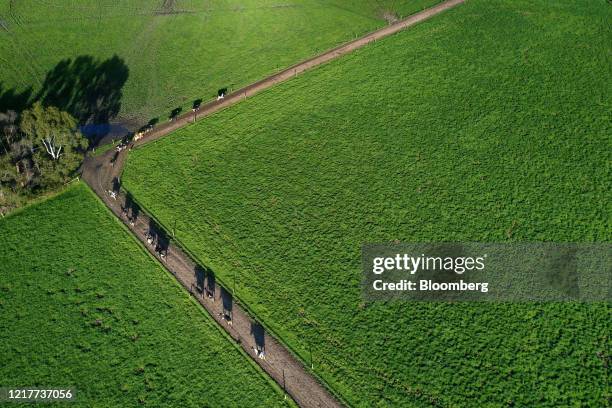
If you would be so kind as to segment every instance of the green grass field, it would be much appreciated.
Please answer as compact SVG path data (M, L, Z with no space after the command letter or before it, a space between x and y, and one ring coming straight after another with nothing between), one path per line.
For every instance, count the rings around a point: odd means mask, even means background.
M163 122L173 108L191 109L192 101L199 98L212 99L220 88L236 89L301 60L354 37L385 25L385 11L401 17L434 4L440 0L332 0L210 0L165 0L52 0L43 2L36 0L0 0L0 103L2 92L13 88L18 93L32 86L35 94L42 86L46 73L64 59L87 55L103 60L118 55L128 67L129 75L123 91L120 119L141 124L159 115Z
M610 101L612 34L610 27L612 8L606 1L470 0L465 5L297 78L131 153L123 184L168 227L176 225L178 239L228 283L235 278L238 296L307 361L312 346L316 370L354 406L606 406L609 402L610 307L606 304L435 304L423 303L363 304L360 295L360 247L364 242L483 241L546 241L575 242L610 241Z
M216 406L241 407L286 406L282 394L219 329L214 322L145 251L111 215L84 185L78 184L56 197L0 220L0 385L8 387L77 387L76 406L90 407L165 406L189 407Z

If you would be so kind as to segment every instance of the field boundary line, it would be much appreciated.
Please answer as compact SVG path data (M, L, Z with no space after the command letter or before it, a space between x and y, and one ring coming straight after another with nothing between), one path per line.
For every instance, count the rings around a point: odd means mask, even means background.
M133 142L134 147L139 147L145 144L152 142L173 132L203 119L215 113L238 103L278 84L289 80L307 71L343 56L378 40L393 35L465 2L467 0L447 0L411 15L394 23L328 50L320 54L304 60L256 82L246 86L224 96L224 98L206 103L195 112L187 112L164 124L159 125L143 135L140 139Z

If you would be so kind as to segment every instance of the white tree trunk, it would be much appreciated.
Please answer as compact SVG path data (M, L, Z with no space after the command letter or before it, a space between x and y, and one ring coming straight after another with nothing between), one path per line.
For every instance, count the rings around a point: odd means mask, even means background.
M54 136L50 136L46 138L41 138L43 144L47 152L52 158L54 160L56 160L60 158L61 152L63 146L59 145L55 143L55 138Z

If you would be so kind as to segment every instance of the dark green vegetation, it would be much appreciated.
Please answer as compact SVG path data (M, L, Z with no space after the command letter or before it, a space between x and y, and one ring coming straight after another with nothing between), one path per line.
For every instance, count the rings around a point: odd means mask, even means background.
M100 79L108 75L127 82L120 105L120 119L127 123L134 121L139 126L158 114L163 121L174 108L188 109L196 98L211 99L223 88L235 89L355 36L385 25L387 20L413 13L440 0L214 0L210 1L188 0L82 0L0 0L0 110L15 109L50 84L49 79L64 79L72 75L85 76L78 83L79 87L100 85ZM92 81L90 69L72 69L76 66L82 67L83 58L100 68ZM117 70L117 64L105 64L100 61L113 61L115 57L129 68ZM58 87L60 97L65 96L66 89ZM71 112L77 118L81 113ZM97 89L101 93L107 86Z
M53 107L43 107L40 102L36 102L31 109L22 112L21 117L15 112L0 113L0 215L3 215L29 198L58 187L74 177L82 161L86 147L86 141L77 129L77 120L68 113Z
M225 281L236 279L237 294L306 361L312 346L316 371L356 406L606 406L609 402L610 307L605 304L363 304L360 295L360 247L364 242L481 241L610 241L610 71L612 7L606 1L470 0L467 4L264 93L132 153L123 180L128 189L167 226L176 226L178 238Z
M188 407L217 406L251 407L284 406L283 396L220 331L213 322L151 257L134 241L85 186L78 184L55 198L13 214L0 222L0 383L4 386L72 386L77 388L77 406L89 407L162 406Z

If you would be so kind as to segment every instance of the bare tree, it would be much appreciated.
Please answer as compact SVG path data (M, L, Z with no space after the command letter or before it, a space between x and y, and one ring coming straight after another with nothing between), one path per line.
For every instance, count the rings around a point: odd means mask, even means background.
M61 138L56 138L54 133L49 135L41 138L42 143L46 150L53 160L59 160L63 146L61 143Z
M86 145L86 141L78 130L76 119L68 113L51 106L44 106L38 102L29 109L23 112L21 116L20 129L24 137L24 141L28 143L32 150L30 156L34 166L41 177L41 183L48 184L56 184L65 180L80 165Z
M67 148L72 147L79 147L82 142L82 137L77 130L77 124L76 119L66 112L61 111L54 107L44 107L39 103L35 103L33 107L23 113L21 123L21 129L29 140L34 144L39 144L43 146L47 154L55 161L59 160Z

